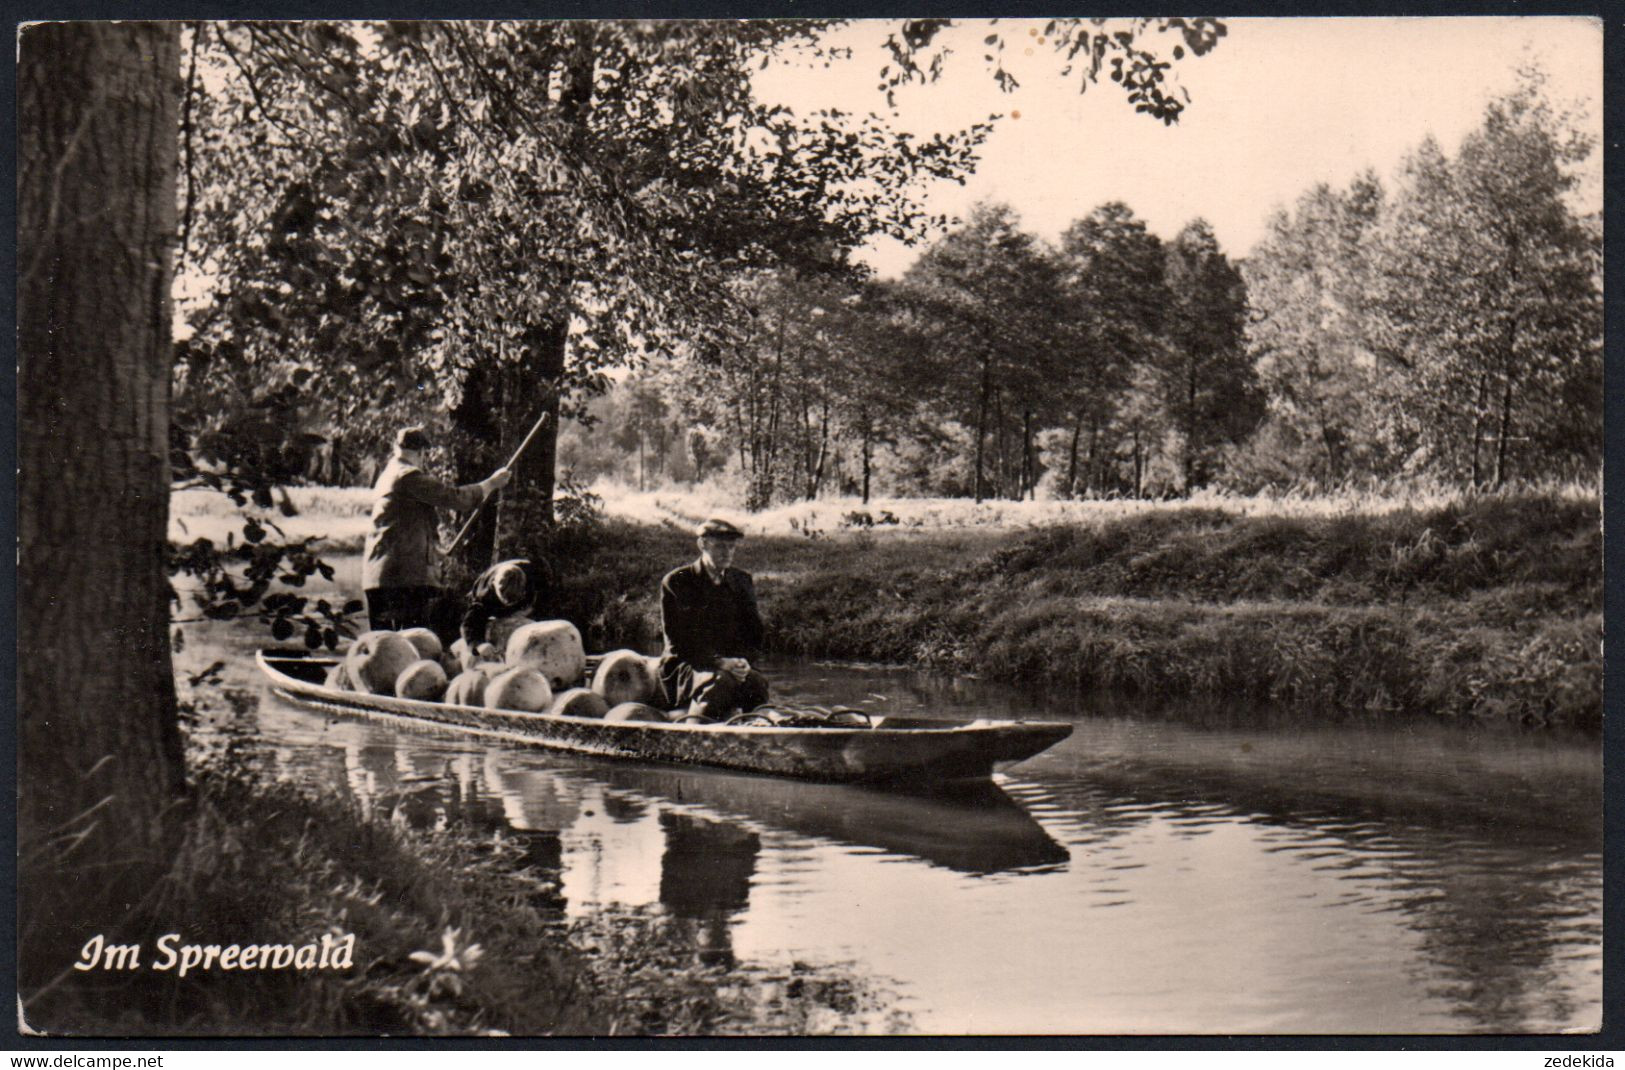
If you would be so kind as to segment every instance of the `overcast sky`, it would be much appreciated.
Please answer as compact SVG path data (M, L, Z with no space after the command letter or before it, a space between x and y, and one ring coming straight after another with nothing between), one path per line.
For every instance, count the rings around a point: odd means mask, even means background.
M900 90L895 122L906 130L954 129L996 111L1006 116L984 146L982 163L965 187L938 183L926 200L931 210L960 216L980 198L1004 201L1015 207L1027 229L1050 240L1101 202L1121 199L1165 239L1196 215L1208 219L1227 253L1243 257L1261 236L1268 213L1321 180L1340 186L1368 166L1388 180L1405 154L1431 132L1449 153L1481 118L1486 101L1513 84L1516 68L1529 57L1544 61L1553 100L1588 104L1588 129L1601 136L1602 31L1600 22L1580 17L1228 19L1228 35L1213 52L1175 65L1193 101L1174 128L1132 110L1116 85L1104 81L1079 95L1077 79L1062 81L1058 57L1032 35L1042 21L1001 20L995 28L1008 43L1005 63L1023 84L1011 94L997 91L983 61L985 21L956 28L947 73L938 85ZM876 21L844 27L837 37L854 49L854 59L825 68L775 67L757 76L758 92L802 110L823 107L886 112L876 73L887 60L881 44L896 22ZM861 257L887 277L901 271L918 253L888 239ZM1592 181L1585 195L1600 208L1600 181ZM1600 176L1600 149L1592 159Z

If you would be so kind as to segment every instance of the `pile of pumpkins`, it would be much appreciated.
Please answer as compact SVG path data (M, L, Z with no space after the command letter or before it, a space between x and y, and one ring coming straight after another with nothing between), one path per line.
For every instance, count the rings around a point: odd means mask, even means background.
M665 713L651 704L663 701L654 659L626 649L604 655L590 681L586 681L586 658L579 630L566 620L528 622L511 632L500 660L482 657L459 639L447 650L429 628L369 631L358 637L328 674L325 684L338 689L417 700L526 713L548 713L622 721L666 721Z

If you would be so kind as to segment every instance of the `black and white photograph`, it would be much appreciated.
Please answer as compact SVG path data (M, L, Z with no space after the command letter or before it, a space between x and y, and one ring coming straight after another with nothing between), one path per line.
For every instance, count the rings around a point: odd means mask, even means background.
M1556 1037L1584 1051L1603 1029L1604 22L1598 17L988 17L39 22L16 25L17 1046L67 1038Z

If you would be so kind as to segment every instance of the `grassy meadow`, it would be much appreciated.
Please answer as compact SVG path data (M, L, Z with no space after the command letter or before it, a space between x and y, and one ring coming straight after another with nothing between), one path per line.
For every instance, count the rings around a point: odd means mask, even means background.
M829 535L762 535L745 542L738 562L756 575L774 650L823 657L921 665L1002 680L1084 688L1106 687L1151 696L1199 695L1282 704L1309 717L1355 714L1434 716L1601 728L1602 542L1597 501L1576 495L1533 492L1382 511L1315 510L1271 513L1182 504L1130 510L1106 509L1086 520L1020 526L865 527ZM661 570L691 552L676 520L662 527L612 522L598 550L564 567L569 589L563 609L599 643L652 646L659 631L653 592Z

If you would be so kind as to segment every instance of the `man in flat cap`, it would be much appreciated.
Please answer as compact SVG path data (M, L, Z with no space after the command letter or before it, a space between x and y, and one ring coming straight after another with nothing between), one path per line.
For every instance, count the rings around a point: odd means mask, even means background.
M726 520L712 516L697 528L700 558L665 575L661 585L661 610L664 645L659 671L670 704L682 719L696 721L723 720L736 711L750 711L768 700L768 680L751 666L748 659L761 651L764 631L750 574L730 566L742 532Z
M450 486L423 471L424 455L433 443L424 427L408 427L397 433L393 454L377 479L370 527L365 546L362 583L370 628L394 630L433 625L432 611L441 593L433 581L437 528L436 509L464 511L476 507L490 494L507 485L513 474L504 466L483 481L459 487ZM441 636L446 643L455 638L456 621L453 617L449 635Z

